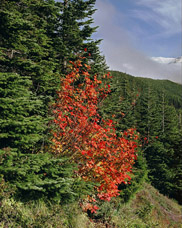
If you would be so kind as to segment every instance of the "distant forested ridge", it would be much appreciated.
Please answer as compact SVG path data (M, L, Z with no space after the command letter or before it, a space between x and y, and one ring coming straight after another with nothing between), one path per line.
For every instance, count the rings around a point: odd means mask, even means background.
M149 179L154 186L160 190L163 194L168 195L176 199L181 203L182 185L182 106L182 85L166 80L155 80L147 78L134 77L117 71L112 71L111 94L105 101L100 109L102 114L111 118L116 122L118 131L128 128L128 127L135 126L140 133L142 142L142 149L147 162L148 172Z

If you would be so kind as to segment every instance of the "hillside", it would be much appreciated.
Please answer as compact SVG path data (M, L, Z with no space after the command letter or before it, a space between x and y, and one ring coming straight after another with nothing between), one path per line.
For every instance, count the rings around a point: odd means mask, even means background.
M169 104L174 104L176 108L182 108L182 85L168 80L158 80L149 78L137 77L132 76L118 71L111 71L111 74L113 77L114 84L118 80L121 84L127 81L128 81L128 86L130 89L131 90L133 86L139 90L142 90L148 87L155 91L159 94L162 92L165 94Z
M111 92L105 101L101 104L100 111L101 115L105 118L111 118L116 124L118 132L122 131L129 128L136 128L136 131L140 133L141 141L141 152L146 160L149 178L153 186L155 186L162 193L176 199L181 203L182 181L182 151L182 90L182 86L173 82L165 80L155 80L146 78L134 77L120 72L112 71L111 74L113 76L111 82ZM138 168L144 171L144 165L140 164Z
M114 199L109 203L105 203L100 211L93 218L89 218L86 213L82 212L77 204L68 204L61 207L56 204L46 204L42 201L25 203L20 202L8 197L3 199L0 209L0 227L7 228L14 227L23 228L40 228L44 227L51 228L120 228L151 228L155 227L160 228L164 228L168 227L173 228L178 228L182 227L182 217L181 213L182 207L177 204L177 203L162 195L155 189L151 185L144 183L143 187L129 203L125 204L119 203L119 199Z

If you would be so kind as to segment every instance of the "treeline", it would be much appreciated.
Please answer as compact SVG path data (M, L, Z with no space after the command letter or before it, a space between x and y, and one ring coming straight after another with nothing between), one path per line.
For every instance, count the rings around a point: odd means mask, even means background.
M96 31L97 27L92 26L95 0L66 0L57 2L53 0L19 0L7 1L1 0L0 3L0 166L0 172L2 180L9 184L11 190L16 197L27 199L32 198L36 199L41 197L48 198L61 202L69 202L78 198L83 194L90 191L91 185L78 178L73 178L73 172L77 169L75 165L70 163L65 157L53 156L50 152L52 124L50 124L53 117L51 106L57 97L57 91L60 90L60 78L64 78L69 70L68 65L70 61L76 61L80 55L87 60L91 66L92 74L98 73L99 74L104 73L107 68L104 58L100 53L98 45L101 40L93 40L90 36Z
M153 186L160 190L160 192L177 200L181 203L182 185L182 104L182 99L181 95L182 89L181 85L165 80L155 80L144 78L138 78L119 72L113 71L111 73L113 77L110 96L106 100L100 110L103 116L111 117L116 123L118 131L126 129L135 126L141 136L142 150L147 163L148 176Z

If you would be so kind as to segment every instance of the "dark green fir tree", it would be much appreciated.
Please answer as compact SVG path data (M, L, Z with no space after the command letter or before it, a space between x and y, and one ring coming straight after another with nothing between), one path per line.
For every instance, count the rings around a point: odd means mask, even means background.
M56 64L54 60L55 54L52 45L51 35L55 29L54 24L59 13L59 7L57 7L54 1L50 0L13 0L11 1L1 1L0 8L0 72L8 72L17 73L21 76L29 76L33 84L31 87L32 92L38 95L42 95L44 105L43 109L46 116L47 115L48 107L48 103L55 94L55 89L59 81L56 72Z
M0 127L0 148L10 148L23 153L33 152L37 152L37 148L41 148L43 146L45 139L44 133L46 124L45 120L42 116L42 102L40 98L34 96L30 89L32 85L32 82L29 77L22 77L16 73L0 73Z
M95 11L94 6L96 0L63 0L59 1L60 5L60 15L57 24L56 33L53 40L54 44L53 46L57 48L58 53L56 58L60 65L60 70L63 74L67 72L67 65L70 60L74 61L78 56L80 54L86 58L91 67L93 73L103 73L107 68L104 57L101 54L98 46L101 40L96 40L96 41L92 39L92 34L96 31L97 27L92 27L93 21L92 17Z

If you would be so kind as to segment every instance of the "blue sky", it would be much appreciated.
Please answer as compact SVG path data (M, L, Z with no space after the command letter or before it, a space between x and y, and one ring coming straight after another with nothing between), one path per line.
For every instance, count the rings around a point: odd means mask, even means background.
M94 36L95 39L104 38L100 47L102 52L106 56L106 61L112 70L118 70L138 76L143 76L155 78L168 79L179 82L181 82L181 66L179 65L167 67L151 60L151 57L178 57L182 55L182 46L181 34L182 36L181 0L96 0L96 4L95 8L98 9L94 16L95 25L100 26L97 32Z
M157 56L174 57L181 56L181 0L155 0L151 1L147 0L143 1L139 0L110 0L109 3L113 5L117 9L117 13L123 15L123 20L118 22L118 26L123 26L129 32L134 43L139 45L141 49L151 56Z

